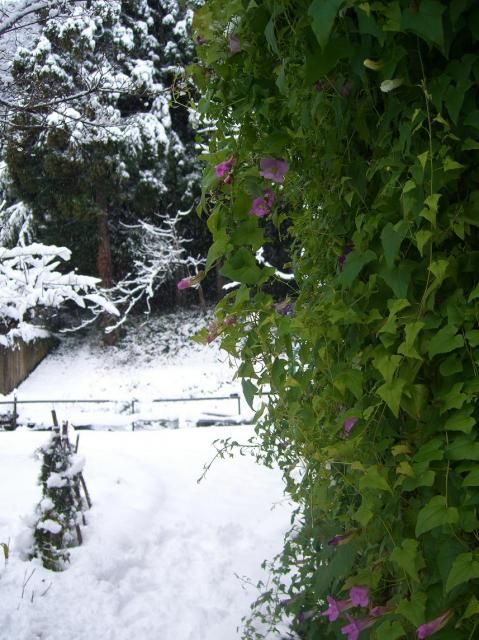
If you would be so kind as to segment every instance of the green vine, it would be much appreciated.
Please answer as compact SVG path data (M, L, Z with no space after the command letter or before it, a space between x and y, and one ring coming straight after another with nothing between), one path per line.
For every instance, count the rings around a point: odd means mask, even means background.
M289 491L299 506L292 532L276 565L276 586L258 604L268 603L270 625L286 611L294 618L293 630L301 638L389 639L434 637L438 640L474 639L479 617L479 479L478 378L479 340L479 104L479 8L473 0L398 0L367 2L349 0L208 0L194 17L198 62L189 70L202 95L198 108L210 128L200 211L214 237L205 270L218 266L225 277L239 284L221 301L209 339L220 339L223 347L239 360L245 395L257 409L257 430L263 445L262 459L281 465ZM255 634L251 621L244 632L252 638ZM285 603L277 592L288 589Z

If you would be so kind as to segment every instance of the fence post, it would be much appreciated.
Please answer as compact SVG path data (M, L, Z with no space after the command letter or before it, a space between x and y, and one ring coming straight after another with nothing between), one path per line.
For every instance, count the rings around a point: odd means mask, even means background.
M12 422L13 430L16 430L17 426L17 398L16 391L14 392L13 407L13 417Z

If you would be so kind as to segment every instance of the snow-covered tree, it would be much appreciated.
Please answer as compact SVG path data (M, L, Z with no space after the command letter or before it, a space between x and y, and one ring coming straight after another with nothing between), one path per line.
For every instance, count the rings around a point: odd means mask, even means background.
M41 461L41 469L39 481L42 488L42 498L37 507L34 527L32 557L39 557L44 567L54 571L63 571L70 555L68 549L81 543L80 525L87 506L80 493L80 477L84 464L84 459L72 451L67 435L61 434L59 429L55 429L48 442L36 452Z
M71 253L67 248L37 244L32 244L24 247L18 246L11 249L0 248L0 345L11 348L19 340L26 342L49 336L48 325L50 317L68 302L84 309L90 305L93 318L101 308L111 314L118 315L118 311L98 290L98 279L90 276L82 276L74 272L62 273L58 270L61 261L70 260Z
M149 221L158 210L168 215L190 208L199 175L193 159L193 134L185 105L178 104L175 78L192 52L187 32L192 12L181 7L178 0L146 1L92 0L86 5L73 5L69 17L45 17L39 37L33 47L18 49L13 68L15 83L24 92L30 91L38 104L50 102L43 112L19 113L10 131L6 157L17 189L43 227L41 240L71 246L74 250L74 263L93 272L91 256L96 253L96 267L103 286L110 288L115 280L131 269L134 242L123 223L130 225L141 219ZM62 103L57 99L63 95L69 98Z

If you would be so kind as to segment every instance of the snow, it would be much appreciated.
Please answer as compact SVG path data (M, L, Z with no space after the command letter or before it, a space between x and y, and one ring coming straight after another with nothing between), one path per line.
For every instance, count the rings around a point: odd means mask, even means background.
M35 560L22 560L30 537L26 522L40 496L36 480L40 470L31 453L43 443L46 434L24 430L0 433L0 486L10 488L0 493L0 542L10 542L10 558L5 566L0 565L0 640L134 640L231 640L239 637L237 628L258 593L251 585L268 578L259 565L280 549L291 511L284 498L279 473L256 465L251 458L243 457L218 461L198 485L197 480L214 453L211 441L230 436L245 442L251 434L251 427L217 428L131 433L87 432L80 435L80 450L87 460L84 474L94 505L87 513L87 526L82 528L84 545L71 549L71 562L65 573L50 573Z
M199 479L218 451L212 442L229 438L244 444L255 434L251 425L201 428L191 427L207 403L185 402L156 406L182 428L131 432L131 419L142 415L124 416L126 430L80 431L79 450L73 461L76 469L81 469L94 505L86 512L87 526L82 526L83 545L70 549L70 563L65 572L53 573L43 568L38 559L29 559L33 528L38 522L37 504L43 514L49 512L52 502L42 498L39 484L40 462L33 454L48 438L48 434L20 426L15 432L0 431L0 542L9 544L10 556L6 563L0 562L0 640L233 640L240 637L241 619L249 614L251 604L258 596L257 582L268 583L268 572L260 566L281 550L284 536L289 527L292 507L285 497L281 472L260 466L248 455L216 460L199 483ZM18 388L18 398L116 397L118 407L134 394L140 406L155 396L190 397L241 392L230 365L215 343L205 346L189 341L187 337L210 322L212 317L178 311L135 324L114 348L103 348L96 335L68 337ZM19 405L20 416L26 412L39 421L55 407L59 420L73 421L72 405L50 403L46 405ZM93 412L79 417L103 420L110 430L121 414ZM227 400L215 412L236 414L236 399ZM49 518L41 524L53 532L58 523ZM51 474L48 483L65 481L61 474ZM265 640L279 640L281 636L264 635Z

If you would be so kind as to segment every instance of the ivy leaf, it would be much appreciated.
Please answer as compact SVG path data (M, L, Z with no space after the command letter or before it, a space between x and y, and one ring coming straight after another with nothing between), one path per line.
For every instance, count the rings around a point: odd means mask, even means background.
M377 394L383 399L396 418L398 416L403 389L405 385L405 381L399 378L384 384L377 389Z
M312 29L321 47L325 47L328 42L330 34L340 7L344 4L344 0L329 0L326 2L323 0L313 0L308 10L308 15L312 17Z
M446 448L447 459L458 461L469 460L479 461L479 442L471 441L471 438L464 436L456 436L455 440Z
M479 562L473 553L464 553L457 556L457 557L453 564L446 583L446 594L454 588L459 585L474 579L479 578Z
M232 280L251 285L257 284L268 275L274 273L274 269L265 268L263 269L256 264L255 258L249 250L244 247L239 247L229 258L222 268L221 273Z
M420 510L417 518L415 534L417 537L439 526L450 524L454 524L458 522L459 518L458 510L454 507L448 507L445 496L435 496Z
M409 539L404 539L400 547L395 547L390 556L390 561L396 564L406 572L414 581L419 582L419 578L418 571L425 567L424 559L418 550L419 544L417 540Z
M457 327L448 324L438 331L434 337L430 340L428 352L430 358L432 358L436 355L444 353L448 353L456 349L464 347L464 340L462 335L457 335Z

